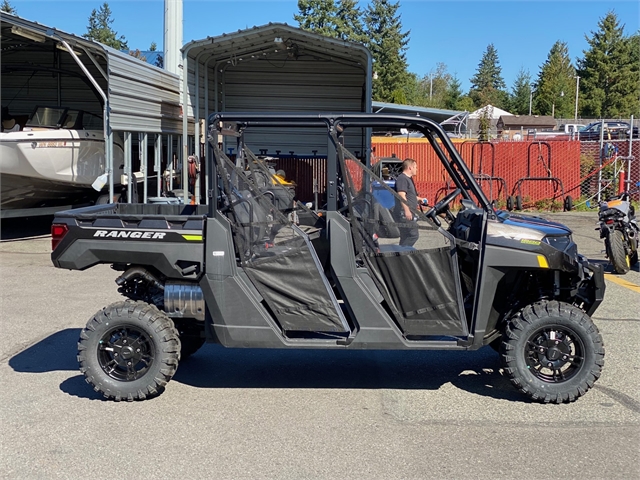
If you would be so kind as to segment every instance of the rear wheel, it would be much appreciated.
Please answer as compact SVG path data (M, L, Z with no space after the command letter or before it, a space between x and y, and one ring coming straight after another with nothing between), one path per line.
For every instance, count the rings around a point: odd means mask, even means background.
M176 372L178 366L180 345L177 332L172 321L154 306L143 302L125 301L113 304L96 313L82 330L78 344L78 360L86 381L107 398L117 400L143 400L160 394Z
M624 236L622 232L618 230L613 230L605 240L606 253L613 266L614 271L619 274L624 274L629 271L631 264L631 257L626 253L624 245Z
M521 195L517 195L515 198L515 204L516 210L521 211L523 208L523 200Z
M511 317L507 325L501 348L501 356L505 371L514 386L533 400L543 403L555 403L572 402L589 390L600 376L604 361L604 347L602 337L590 318L581 310L571 305L555 301L542 301L526 307Z
M572 197L568 195L569 196L566 196L563 203L563 207L564 211L571 211L573 208L573 202Z
M506 206L508 211L512 211L514 208L514 203L515 201L513 196L509 196L507 197Z

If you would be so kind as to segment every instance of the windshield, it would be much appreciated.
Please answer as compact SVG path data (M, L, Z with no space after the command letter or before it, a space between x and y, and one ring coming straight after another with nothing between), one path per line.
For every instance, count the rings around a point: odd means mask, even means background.
M80 110L63 107L37 107L25 125L32 127L56 128L71 129L101 130L103 125L102 118L96 115Z

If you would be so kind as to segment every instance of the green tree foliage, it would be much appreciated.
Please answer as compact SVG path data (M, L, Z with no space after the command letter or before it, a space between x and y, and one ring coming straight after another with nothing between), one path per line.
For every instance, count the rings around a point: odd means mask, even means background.
M475 105L472 99L467 95L461 97L458 101L456 105L456 110L464 111L468 111L469 112L474 111L475 107Z
M157 46L156 42L152 41L151 46L150 44L149 51L155 52L156 50L157 52Z
M557 41L552 47L545 62L541 67L535 86L534 101L535 113L542 115L552 115L557 118L569 118L573 117L575 102L575 90L576 84L575 71L570 59L566 42Z
M336 20L337 8L334 0L298 0L298 14L294 14L294 19L298 22L301 29L314 32L329 37L336 38L338 35Z
M461 83L457 76L452 75L446 89L444 101L444 108L454 110L458 110L458 104L463 96L461 88Z
M532 89L531 88L531 76L528 70L521 68L513 85L509 103L509 112L518 115L528 115L529 113L530 97Z
M128 45L124 36L118 36L111 26L114 21L111 17L112 13L106 1L97 12L94 8L89 18L89 24L87 27L87 33L82 35L85 38L96 41L113 48L117 50L124 50L128 49Z
M0 11L15 15L17 15L17 11L8 0L3 0L2 4L0 6Z
M630 78L632 82L635 78L635 82L630 86L629 107L628 113L633 114L636 118L640 117L640 31L637 32L628 39L630 55Z
M469 95L473 100L476 107L480 107L484 105L490 104L500 108L506 107L508 96L506 89L506 85L502 76L497 51L493 44L489 44L481 59L475 74L470 80L471 84Z
M638 74L638 45L637 34L629 38L624 36L624 25L621 25L615 13L611 11L598 22L599 31L591 33L591 37L585 36L589 46L588 50L583 51L584 57L578 60L578 73L580 77L581 113L586 116L607 117L627 116L631 114L639 115L640 105L639 95L640 87L640 78Z
M397 12L400 3L394 3L389 0L372 0L364 15L364 23L368 38L367 45L372 53L374 77L373 82L373 100L378 101L391 102L398 97L397 91L404 89L409 79L407 68L406 52L409 39L409 31L403 32L400 16Z
M357 0L338 0L335 22L337 37L343 40L361 43L366 43L367 37L364 32L362 20L362 12L358 5Z

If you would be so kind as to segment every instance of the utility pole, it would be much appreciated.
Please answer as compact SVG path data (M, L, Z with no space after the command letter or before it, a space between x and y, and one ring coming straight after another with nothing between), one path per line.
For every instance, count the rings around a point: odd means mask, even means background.
M432 97L433 81L433 77L432 73L429 73L430 81L430 93L429 98L431 103Z
M576 88L575 105L574 120L577 120L578 108L579 87L579 84L580 76L575 75L576 81Z
M530 91L529 108L529 116L533 115L532 114L532 101L533 91L533 87L534 86L530 85Z

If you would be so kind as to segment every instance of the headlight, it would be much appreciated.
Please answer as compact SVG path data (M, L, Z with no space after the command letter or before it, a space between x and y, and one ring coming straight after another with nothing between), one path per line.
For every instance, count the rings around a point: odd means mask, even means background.
M572 240L570 235L564 236L545 236L542 241L556 249L565 253L571 256L577 255L577 246Z

